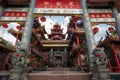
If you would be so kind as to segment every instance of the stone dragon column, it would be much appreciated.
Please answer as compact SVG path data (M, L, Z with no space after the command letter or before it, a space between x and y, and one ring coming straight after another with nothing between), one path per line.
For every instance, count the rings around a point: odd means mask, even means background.
M87 8L86 0L79 0L81 1L81 5L83 10L83 24L85 29L85 33L87 44L89 57L89 61L91 64L91 59L92 53L94 49L95 48L96 48L94 37L92 29L92 26L90 21L89 14Z
M104 49L96 47L94 37L93 35L91 23L89 17L89 12L88 14L86 0L81 0L81 3L83 11L83 22L84 24L86 37L88 50L89 58L90 66L90 70L92 74L92 76L91 80L103 80L107 79L105 80L109 79L109 73L108 75L109 71L106 67L107 62L107 58L104 52ZM104 56L97 56L98 54L102 55L101 54Z
M27 18L24 29L21 42L21 48L26 49L24 50L29 50L30 45L30 41L32 32L33 24L34 20L33 15L36 2L36 0L31 0L31 1L28 13Z
M120 37L120 17L116 7L114 3L112 2L110 2L109 5L112 11L112 13L116 21L116 27L115 27L119 37Z
M92 76L91 80L105 80L109 79L107 80L111 79L109 77L109 73L108 75L109 71L106 67L107 61L107 57L104 51L104 49L96 47L93 33L91 24L88 11L87 12L87 7L86 0L81 0L81 3L83 11L83 23L85 28L85 32L87 43L89 57L90 67L90 71L92 72ZM103 56L98 56L98 55L102 55Z
M29 11L28 12L27 19L25 24L24 29L22 36L21 45L20 43L21 49L25 50L24 51L23 54L24 52L23 57L24 55L23 59L24 57L23 61L25 63L21 65L23 66L21 76L21 80L28 80L27 73L28 75L28 70L27 65L29 62L29 58L28 57L29 53L30 43L32 31L34 20L34 15L33 17L34 13L34 10L36 2L36 0L30 0ZM26 64L26 66L24 66L22 65ZM22 52L23 51L19 52L22 53Z
M28 13L27 18L24 29L21 42L20 45L18 42L17 47L17 48L16 52L11 54L12 55L11 60L12 58L12 63L13 67L10 71L10 80L28 80L28 70L29 72L27 65L29 62L29 57L28 59L29 54L30 50L29 52L30 42L32 32L33 24L33 18L34 20L33 15L34 9L36 2L36 0L30 0L30 4Z

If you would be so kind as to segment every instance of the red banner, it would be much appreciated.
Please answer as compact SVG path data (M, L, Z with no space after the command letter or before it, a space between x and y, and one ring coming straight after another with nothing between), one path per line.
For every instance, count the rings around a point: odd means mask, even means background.
M113 17L112 13L91 13L89 14L90 18L113 18Z
M36 4L36 8L70 8L77 9L81 9L81 7L80 0L37 0Z
M27 16L27 12L15 12L9 11L5 11L3 14L3 16L8 17L26 17Z

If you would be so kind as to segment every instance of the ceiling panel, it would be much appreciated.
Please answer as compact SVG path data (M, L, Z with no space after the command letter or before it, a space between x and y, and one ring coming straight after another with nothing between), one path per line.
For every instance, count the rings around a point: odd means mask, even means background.
M18 5L16 4L21 5L25 5L26 3L26 5L31 1L29 0L7 0L8 4L14 4Z
M120 4L120 0L87 0L88 3L97 4L97 5L100 4L106 4L110 2L115 2L115 4L119 12L120 12L120 6L119 8Z
M114 2L116 0L87 0L87 2L94 3L103 3Z

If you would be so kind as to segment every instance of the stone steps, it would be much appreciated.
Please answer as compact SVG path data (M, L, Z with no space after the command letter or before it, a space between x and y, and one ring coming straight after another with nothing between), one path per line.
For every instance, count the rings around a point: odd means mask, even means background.
M91 74L90 73L86 73L74 71L42 71L44 72L39 72L29 73L28 77L29 75L29 79L27 80L90 80L91 78Z
M49 67L48 66L47 71L69 71L71 70L67 67L58 67L60 68L56 67Z

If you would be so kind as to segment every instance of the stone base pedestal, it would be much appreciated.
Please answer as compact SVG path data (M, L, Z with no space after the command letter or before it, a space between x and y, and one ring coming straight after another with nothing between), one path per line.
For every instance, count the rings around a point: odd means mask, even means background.
M110 77L109 72L110 74L110 70L104 66L97 66L95 65L92 69L92 73L93 75L92 80L111 80Z
M18 69L13 69L11 70L10 71L10 80L21 80L21 76L22 70Z
M13 69L11 70L10 71L10 80L28 80L28 71L27 70L17 69Z
M110 73L110 75L111 79L116 80L120 80L120 73Z
M28 80L28 70L26 69L25 68L22 72L21 76L21 80Z
M98 72L100 80L110 80L110 74L109 76L110 70L107 68L102 66L98 66Z

